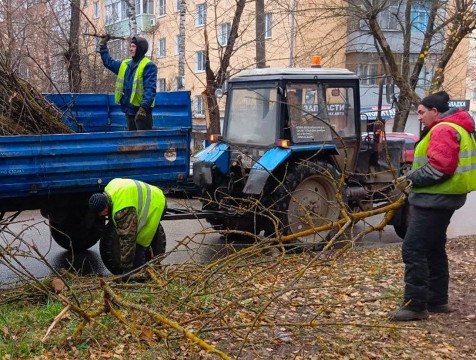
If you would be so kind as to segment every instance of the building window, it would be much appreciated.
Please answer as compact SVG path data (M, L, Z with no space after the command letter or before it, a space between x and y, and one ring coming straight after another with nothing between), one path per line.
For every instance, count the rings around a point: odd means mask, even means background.
M398 22L399 8L399 2L391 2L389 6L385 8L378 14L377 19L379 24L382 29L387 30L401 30Z
M19 76L22 78L26 79L30 78L30 71L28 66L24 64L20 64L17 71Z
M166 1L164 0L158 0L158 16L165 16L166 8Z
M419 74L418 83L417 81L417 86L425 89L425 90L429 89L431 83L432 77L434 73L436 64L437 64L438 60L437 56L434 54L427 54L426 57L425 62ZM409 59L412 70L419 58L419 54L410 54Z
M205 51L200 51L196 52L196 72L204 72L205 70L205 61L206 63Z
M200 4L199 3L196 7L196 26L200 26L205 25L206 19L206 4L204 3Z
M175 38L175 55L179 55L180 51L180 35L176 35Z
M166 55L166 39L164 38L160 38L158 42L158 57L161 58L165 57Z
M97 52L98 50L99 52L100 47L99 42L100 44L100 38L98 37L94 37L95 48Z
M154 14L154 1L152 0L143 0L142 3L142 13L145 14Z
M223 47L228 45L228 41L230 34L231 29L231 25L230 23L227 23L219 25L218 32L218 42L220 46L224 46Z
M157 91L160 92L165 92L166 90L166 79L164 78L158 78L157 81Z
M106 9L106 25L112 24L117 22L121 20L123 15L122 12L122 3L120 2L116 2L106 6L105 11Z
M473 91L473 100L476 100L476 88L474 88Z
M83 6L85 9L88 5L88 0L84 0L83 2Z
M204 101L202 95L197 95L195 96L194 107L195 113L193 114L197 117L202 117L205 115L204 108Z
M175 11L178 12L180 11L180 7L181 3L182 0L176 0L175 3Z
M121 4L121 19L127 19L128 17L127 11L128 7L128 5L126 1L122 1Z
M359 64L357 67L357 74L361 79L361 84L364 85L373 85L377 84L378 66L378 64Z
M272 14L270 13L266 13L265 16L265 38L269 39L270 38L272 37Z
M428 11L425 7L420 5L415 5L417 6L412 6L411 11L411 18L412 30L417 30L422 32L426 32L427 27L429 19L429 15Z
M85 23L83 27L83 33L84 38L88 38L89 36L89 23Z
M94 2L93 13L93 18L98 19L100 16L99 2Z

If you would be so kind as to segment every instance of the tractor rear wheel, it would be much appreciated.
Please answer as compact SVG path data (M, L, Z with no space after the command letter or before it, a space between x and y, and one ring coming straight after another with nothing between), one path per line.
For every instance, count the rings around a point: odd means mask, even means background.
M338 172L332 165L320 161L297 164L289 168L283 183L274 190L272 197L274 214L280 220L280 230L283 235L290 235L337 221L341 210L336 200ZM330 230L320 232L300 237L291 244L305 247L321 248L325 243Z

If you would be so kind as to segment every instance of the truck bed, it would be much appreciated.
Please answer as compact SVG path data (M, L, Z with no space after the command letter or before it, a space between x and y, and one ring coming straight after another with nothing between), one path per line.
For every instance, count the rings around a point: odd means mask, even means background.
M157 93L155 108L153 112L154 130L146 131L127 131L125 117L118 106L113 103L113 96L105 94L81 94L51 95L47 96L65 112L63 121L77 133L70 134L37 135L19 136L0 136L0 211L19 210L30 208L38 208L43 199L78 192L92 192L102 190L111 179L117 177L126 177L145 181L163 188L171 187L187 178L189 171L189 146L191 138L191 108L189 92Z

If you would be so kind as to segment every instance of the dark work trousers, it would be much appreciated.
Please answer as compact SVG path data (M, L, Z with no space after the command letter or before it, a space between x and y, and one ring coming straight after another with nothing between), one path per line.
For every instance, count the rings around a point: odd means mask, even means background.
M428 305L440 305L448 303L448 292L449 276L448 261L445 247L447 238L446 231L455 210L444 210L423 208L412 206L410 210L411 215L410 221L402 247L402 256L405 267L404 279L405 283L404 303L410 302L408 306L411 310L420 311L426 309Z
M136 244L136 248L134 262L134 268L140 267L141 266L151 259L151 250L150 246L146 247L144 247L138 244ZM160 223L162 220L165 214L167 207L167 202L165 201L164 211L162 213L160 221L156 231L154 235L154 238L151 243L155 242L154 241L158 242L161 241L157 238L160 236L159 229L160 231Z
M145 120L146 121L140 121L136 122L135 119L135 115L126 115L127 125L128 125L128 129L132 131L137 130L151 130L153 125L152 113L148 109L147 114L147 116Z

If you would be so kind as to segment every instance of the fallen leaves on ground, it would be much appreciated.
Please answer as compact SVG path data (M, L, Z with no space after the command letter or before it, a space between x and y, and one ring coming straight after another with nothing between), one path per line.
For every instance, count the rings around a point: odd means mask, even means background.
M455 311L449 314L431 315L428 321L391 324L387 319L388 313L400 304L403 291L403 266L399 246L370 249L335 250L323 253L306 253L277 256L266 256L266 250L237 252L234 258L228 258L206 265L157 266L149 270L151 278L147 283L133 283L107 282L113 291L127 301L139 305L135 308L118 305L115 301L108 300L121 316L118 318L109 313L96 317L71 339L72 323L78 325L78 319L60 322L53 331L62 342L51 351L53 345L44 344L44 356L104 358L128 358L197 359L219 358L185 339L182 333L163 323L140 309L159 314L192 333L211 346L232 358L250 359L476 359L476 326L474 305L476 298L475 237L464 237L451 240L447 246L451 272L450 302ZM86 310L89 314L100 308L107 298L95 280L75 278L63 292L71 297L74 292L84 306L89 298ZM0 334L10 330L7 326L0 326Z

